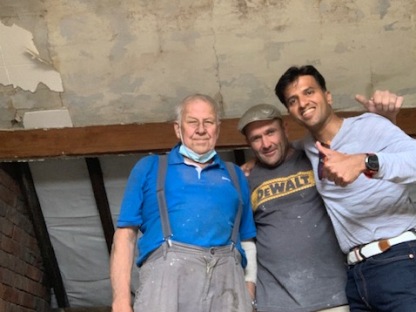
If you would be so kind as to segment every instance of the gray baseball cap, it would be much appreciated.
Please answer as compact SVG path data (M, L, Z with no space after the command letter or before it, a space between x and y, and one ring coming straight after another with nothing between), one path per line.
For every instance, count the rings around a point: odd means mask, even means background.
M249 124L255 121L262 121L269 120L278 119L282 120L282 114L276 106L269 104L257 104L246 111L239 120L237 128L240 132L244 134L244 128Z

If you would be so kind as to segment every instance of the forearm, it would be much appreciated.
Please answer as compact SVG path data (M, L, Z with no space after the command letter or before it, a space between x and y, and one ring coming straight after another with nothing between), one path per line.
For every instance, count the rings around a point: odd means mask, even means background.
M253 301L255 298L255 291L257 276L257 263L256 246L254 240L248 240L242 242L242 247L245 251L247 260L247 265L245 269L245 279L247 288Z
M373 177L377 179L381 179L400 184L411 184L416 182L416 164L415 160L416 154L416 140L412 138L396 127L382 124L384 132L377 130L379 134L374 140L382 142L379 146L369 147L369 153L375 153L378 158L380 167L378 173Z
M390 181L390 182L402 184L411 184L416 182L416 164L415 159L416 155L416 151L409 150L401 152L395 153L385 153L381 152L377 154L379 158L380 165L380 169L378 174L373 177L377 178Z
M113 311L125 311L125 309L131 309L131 271L134 259L134 251L137 232L135 230L128 228L122 228L116 230L114 237L113 245L110 262L110 275L113 297Z

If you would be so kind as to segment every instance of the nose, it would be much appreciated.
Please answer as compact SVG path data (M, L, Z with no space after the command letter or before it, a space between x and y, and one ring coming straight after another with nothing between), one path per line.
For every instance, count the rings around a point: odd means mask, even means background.
M263 136L261 141L262 145L262 149L266 150L270 148L271 144L270 140L267 137Z
M305 107L309 102L308 98L304 96L300 96L299 99L299 103L300 107Z
M202 134L200 133L205 133L206 131L206 129L203 123L201 122L202 123L198 123L196 130L197 133Z

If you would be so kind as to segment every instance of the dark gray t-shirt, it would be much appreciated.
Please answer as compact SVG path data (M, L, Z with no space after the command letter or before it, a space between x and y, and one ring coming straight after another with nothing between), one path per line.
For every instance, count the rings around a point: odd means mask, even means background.
M257 246L258 268L257 293L258 311L278 312L313 311L348 304L345 294L346 272L345 256L340 250L330 221L321 198L316 189L311 165L303 151L296 151L286 162L275 168L267 168L257 164L253 169L249 178L255 220L257 228Z

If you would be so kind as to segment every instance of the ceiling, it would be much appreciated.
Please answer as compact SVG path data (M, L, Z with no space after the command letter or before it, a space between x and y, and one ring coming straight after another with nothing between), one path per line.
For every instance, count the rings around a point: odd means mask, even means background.
M334 108L341 110L357 110L362 109L352 100L355 93L370 94L374 88L387 88L406 96L406 107L416 106L416 72L408 69L416 67L415 0L394 1L386 0L353 1L251 0L222 1L216 0L28 0L2 0L0 4L0 129L39 128L161 122L171 119L174 105L186 95L196 92L211 94L221 103L225 118L238 118L248 106L263 102L278 103L273 90L279 75L291 65L308 63L316 65L328 79L328 86L335 98Z

